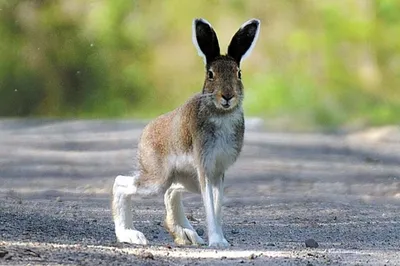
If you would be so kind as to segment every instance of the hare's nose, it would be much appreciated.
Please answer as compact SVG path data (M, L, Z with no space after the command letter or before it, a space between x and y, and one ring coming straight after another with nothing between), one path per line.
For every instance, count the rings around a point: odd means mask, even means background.
M228 102L228 101L234 97L233 94L229 94L231 93L227 94L222 94L221 97Z

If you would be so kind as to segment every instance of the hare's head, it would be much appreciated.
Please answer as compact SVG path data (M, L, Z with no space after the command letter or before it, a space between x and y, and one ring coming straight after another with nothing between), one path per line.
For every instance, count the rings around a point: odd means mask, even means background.
M203 57L206 67L206 75L203 90L203 94L207 94L212 98L216 108L220 110L228 111L233 109L239 105L243 98L243 85L241 79L241 75L240 64L243 59L249 55L255 44L258 37L260 26L260 21L256 19L252 19L244 23L239 29L233 37L228 47L227 55L221 55L218 39L216 34L210 23L203 19L195 19L193 22L193 42L198 51L199 55Z

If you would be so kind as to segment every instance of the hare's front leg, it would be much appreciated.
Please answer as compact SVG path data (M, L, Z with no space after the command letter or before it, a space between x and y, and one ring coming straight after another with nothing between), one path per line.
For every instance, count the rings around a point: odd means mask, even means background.
M226 246L230 246L230 245L223 235L222 226L222 214L221 212L223 203L224 191L224 175L223 175L219 178L217 178L216 183L213 187L212 185L213 190L214 208L215 217L217 226L217 229L219 233L222 237L224 245Z
M120 176L122 175L116 177L113 187L113 193L112 206L113 218L115 226L115 231L118 242L125 242L135 244L139 244L146 245L148 242L144 235L133 227L132 218L132 211L131 200L133 194L137 193L137 187L135 186L135 182L139 176L138 175L132 176Z
M200 237L198 235L188 220L185 214L181 198L181 193L184 189L184 187L177 184L173 184L166 192L164 196L164 200L166 209L166 213L165 226L170 233L174 237L174 242L178 245L200 245L205 244L204 240Z
M208 230L209 246L221 248L230 246L230 245L223 235L222 226L222 219L221 210L223 198L223 175L214 179L209 178L201 171L199 171L199 175L201 188L201 192L205 208Z

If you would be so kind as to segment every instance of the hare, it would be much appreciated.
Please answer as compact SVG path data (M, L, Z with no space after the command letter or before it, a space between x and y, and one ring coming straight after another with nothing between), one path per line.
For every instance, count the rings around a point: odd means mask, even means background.
M221 208L223 200L224 173L237 159L242 148L244 135L244 118L242 106L243 96L243 85L241 79L240 62L251 53L259 34L260 20L252 19L244 23L232 38L226 55L221 55L217 35L209 22L204 19L193 19L193 43L204 60L206 69L202 92L195 95L180 107L155 119L144 128L138 146L138 171L131 176L117 176L113 186L113 196L112 207L117 241L144 245L149 243L144 235L132 226L132 195L164 194L166 213L165 226L178 245L204 245L204 241L193 228L185 215L180 194L185 191L201 194L205 209L207 224L209 247L221 248L231 246L223 235Z

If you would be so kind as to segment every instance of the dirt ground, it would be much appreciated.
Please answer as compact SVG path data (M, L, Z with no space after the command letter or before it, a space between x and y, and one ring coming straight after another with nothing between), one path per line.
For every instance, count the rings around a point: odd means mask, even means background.
M164 211L162 197L135 197L134 202L134 224L152 243L146 247L116 243L110 209L110 191L114 176L135 170L134 158L138 137L145 123L134 121L106 121L0 120L0 265L231 265L400 265L400 129L396 127L384 127L351 134L301 134L262 131L256 123L248 123L243 151L238 161L226 174L226 197L224 203L224 229L226 237L233 246L224 250L217 250L206 247L176 247L163 227ZM199 195L185 194L186 211L195 228L207 239L203 208ZM306 239L314 239L319 245L315 248L305 247Z

